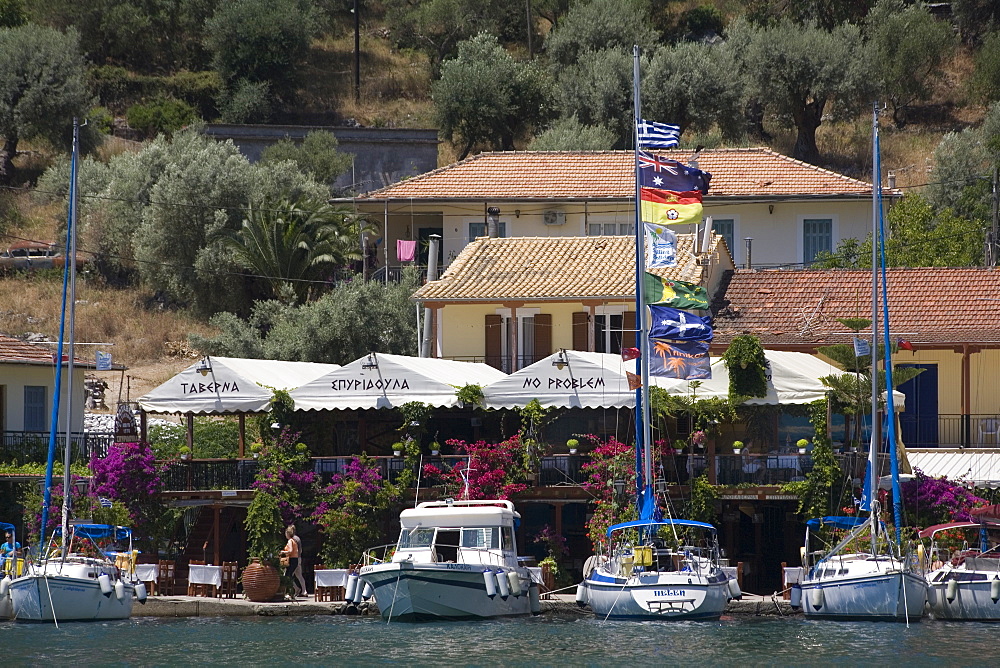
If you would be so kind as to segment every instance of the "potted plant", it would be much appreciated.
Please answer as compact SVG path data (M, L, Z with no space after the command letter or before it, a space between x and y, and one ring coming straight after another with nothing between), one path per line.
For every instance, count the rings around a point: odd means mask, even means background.
M742 449L744 446L743 441L735 440L732 445L734 454L738 455L741 454Z
M277 498L269 492L259 490L248 508L244 525L247 534L250 563L243 572L241 580L246 597L253 602L264 602L272 600L278 592L281 582L281 577L277 567L277 556L283 544L283 524Z
M578 439L571 438L567 440L566 444L569 449L569 453L573 455L577 454L579 443Z
M431 456L440 456L440 444L435 440L430 444L431 452Z
M797 445L799 454L806 454L809 444L808 440L803 438L798 440L796 444Z
M685 446L685 441L678 439L673 442L673 447L675 455L679 455L683 454L683 450Z
M690 434L690 440L693 447L700 449L704 447L707 437L706 432L702 430L698 430Z
M179 447L178 452L181 460L186 461L190 459L191 455L191 450L189 446L186 445Z
M251 454L254 459L259 459L260 455L263 448L263 444L259 441L258 441L251 444L250 449Z
M398 457L401 456L405 445L401 442L397 442L392 445L393 454Z

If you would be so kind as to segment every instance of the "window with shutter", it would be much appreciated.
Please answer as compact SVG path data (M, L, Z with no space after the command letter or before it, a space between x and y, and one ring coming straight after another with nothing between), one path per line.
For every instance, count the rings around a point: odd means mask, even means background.
M534 356L533 362L538 361L546 357L552 353L552 314L539 313L534 316L534 344L533 348Z
M502 369L502 327L503 321L501 315L497 314L487 314L485 317L485 363L495 368Z
M588 312L574 312L572 315L572 349L580 351L588 351L588 333L589 321Z

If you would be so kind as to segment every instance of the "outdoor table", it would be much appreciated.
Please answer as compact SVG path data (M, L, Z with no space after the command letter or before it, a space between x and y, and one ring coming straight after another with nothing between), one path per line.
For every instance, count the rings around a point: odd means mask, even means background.
M323 569L314 571L315 585L315 595L316 601L324 601L343 600L345 593L348 569Z
M158 564L137 564L135 567L135 573L137 580L144 582L156 582L158 578Z
M526 567L530 574L531 580L536 583L541 584L543 583L542 576L542 567Z
M205 596L215 596L222 584L222 567L210 565L189 565L189 576L188 580L190 585L208 585L213 590L205 589Z

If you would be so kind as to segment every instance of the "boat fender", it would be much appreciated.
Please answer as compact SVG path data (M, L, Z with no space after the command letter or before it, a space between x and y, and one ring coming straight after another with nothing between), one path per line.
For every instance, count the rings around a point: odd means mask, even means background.
M98 582L102 593L105 597L110 597L113 591L113 587L109 575L103 572L98 578Z
M517 573L513 571L510 571L506 574L509 581L510 590L513 596L518 597L522 595L523 591L520 583L520 579Z
M141 604L145 604L147 597L147 590L145 584L142 582L138 582L135 586L134 591L137 599Z
M345 600L349 601L353 601L358 585L359 577L356 573L352 573L348 575L345 595Z
M360 580L360 576L355 588L355 592L354 597L350 600L356 605L361 603L363 597L364 587L367 583L367 582Z
M825 602L825 597L823 589L819 587L815 587L810 594L810 602L813 608L818 610L818 609L822 608Z
M539 615L541 611L539 589L536 583L531 583L529 587L529 594L530 610L533 615Z
M728 589L729 595L731 599L741 600L742 596L742 592L736 579L732 578L728 580Z
M6 575L0 582L0 599L7 597L9 591L9 587L12 581L9 575Z
M371 584L366 581L362 593L362 598L365 600L369 600L373 595L373 588Z
M576 603L578 607L582 608L586 606L588 602L589 598L589 593L585 583L581 583L577 585L576 596Z
M957 596L958 588L958 581L953 579L948 581L946 588L946 598L949 603L955 600Z
M492 599L496 596L497 592L496 581L494 574L491 570L487 569L483 571L483 575L487 596Z
M991 582L990 591L991 600L996 604L1000 598L1000 577L996 576Z
M801 606L801 587L795 583L791 588L790 595L790 604L793 609L799 609Z
M510 594L510 589L509 582L504 571L498 570L495 575L499 592L502 599L506 600Z
M114 584L114 592L116 597L118 601L123 601L125 597L125 584L120 580Z

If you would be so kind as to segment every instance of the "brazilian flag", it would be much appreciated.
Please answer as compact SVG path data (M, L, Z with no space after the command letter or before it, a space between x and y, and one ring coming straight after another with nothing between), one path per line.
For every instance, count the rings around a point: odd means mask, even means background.
M645 303L650 304L659 304L681 309L709 310L708 293L703 287L687 282L664 278L645 271L644 280Z

